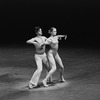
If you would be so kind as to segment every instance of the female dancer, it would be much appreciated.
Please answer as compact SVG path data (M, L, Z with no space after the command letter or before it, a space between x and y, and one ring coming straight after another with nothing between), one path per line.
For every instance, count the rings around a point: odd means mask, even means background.
M50 31L49 29L49 33L51 36L46 40L45 44L48 45L50 45L50 50L48 52L48 58L50 65L51 69L44 80L43 81L44 86L48 86L47 83L47 81L52 75L56 70L56 66L55 59L57 62L60 66L60 81L62 82L66 81L65 80L63 76L64 66L60 57L58 53L59 41L58 42L59 38L61 41L62 36L63 38L64 36L66 41L67 35L56 35L57 33L57 29L53 27L51 27Z

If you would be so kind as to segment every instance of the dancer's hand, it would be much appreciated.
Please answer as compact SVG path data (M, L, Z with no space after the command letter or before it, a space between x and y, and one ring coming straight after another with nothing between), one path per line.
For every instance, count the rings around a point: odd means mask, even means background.
M43 48L45 44L43 44L42 43L41 48Z
M67 35L66 34L64 39L66 40L67 39Z

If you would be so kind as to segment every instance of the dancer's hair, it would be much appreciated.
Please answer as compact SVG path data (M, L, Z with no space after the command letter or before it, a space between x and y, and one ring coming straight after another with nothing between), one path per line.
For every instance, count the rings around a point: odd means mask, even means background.
M35 27L35 31L36 33L40 30L38 29L41 29L39 26L37 27Z
M53 29L57 29L55 27L51 27L49 31L48 30L49 35L53 30Z

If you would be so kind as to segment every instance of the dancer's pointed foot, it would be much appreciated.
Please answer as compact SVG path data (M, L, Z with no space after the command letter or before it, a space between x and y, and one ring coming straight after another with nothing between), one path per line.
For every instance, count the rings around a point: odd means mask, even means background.
M30 89L38 87L37 86L31 83L29 83L28 88Z
M65 79L62 77L60 80L60 82L65 82Z
M43 85L46 87L48 87L46 80L43 80Z

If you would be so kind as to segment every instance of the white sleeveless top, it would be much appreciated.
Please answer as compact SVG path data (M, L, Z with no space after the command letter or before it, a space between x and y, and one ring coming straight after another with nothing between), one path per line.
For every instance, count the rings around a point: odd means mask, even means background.
M46 40L46 37L42 36L38 36L34 38L33 37L34 42L37 42L38 44L39 45L35 45L36 49L36 53L41 54L45 52L45 45L41 47L42 43L43 45ZM34 43L33 42L33 44L34 44Z

